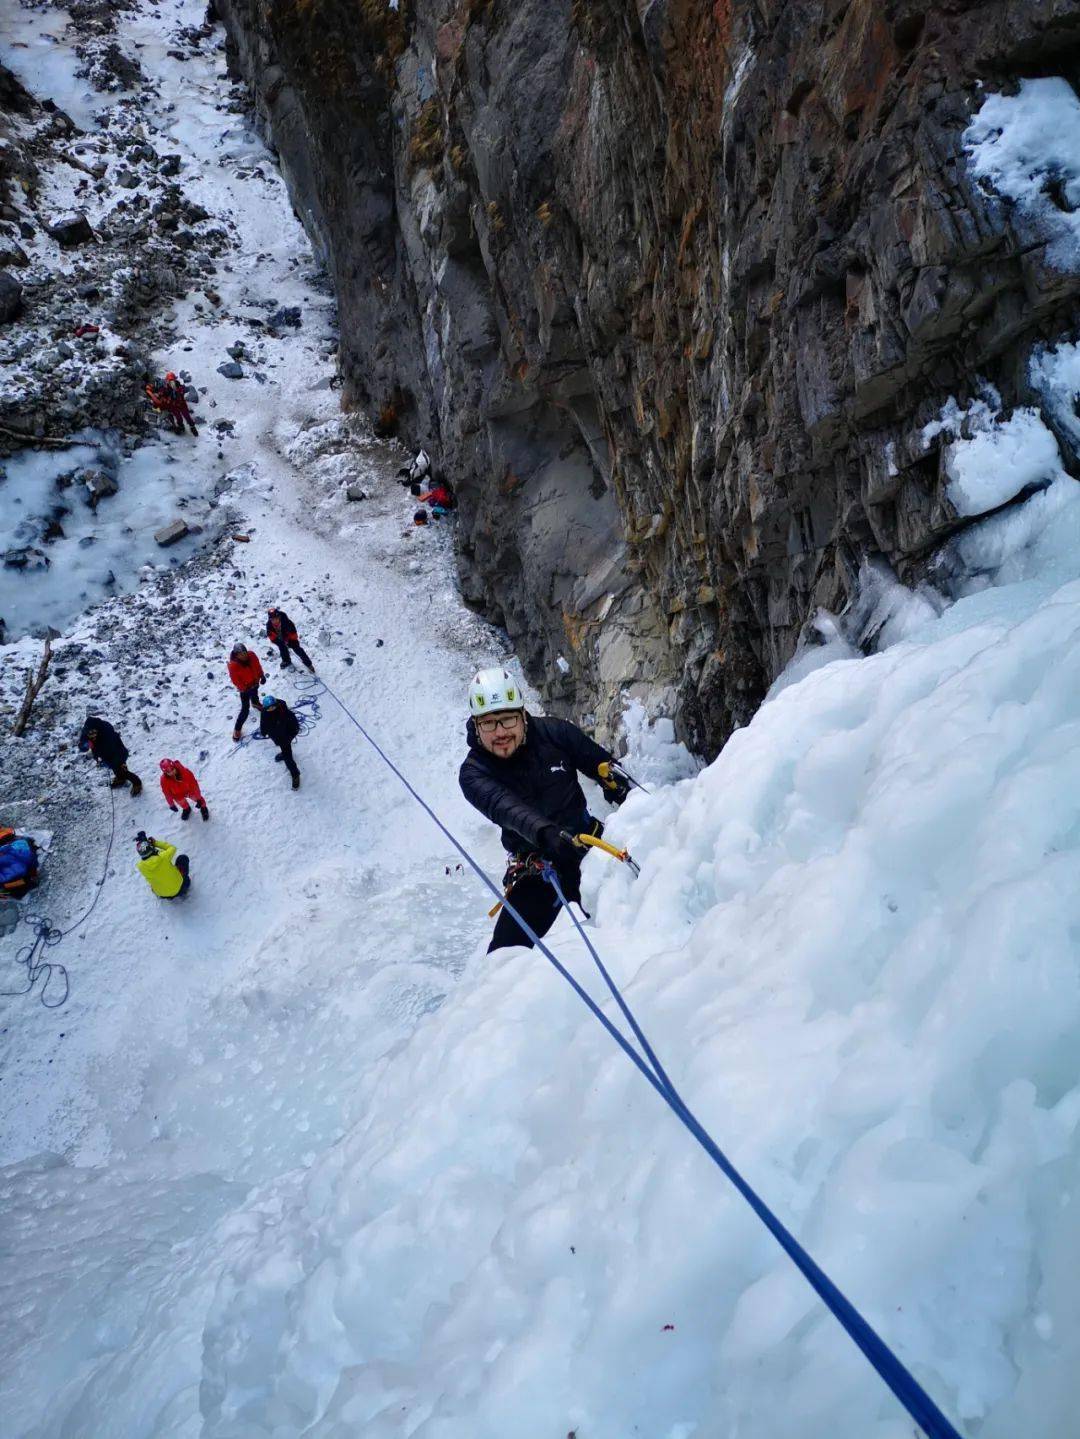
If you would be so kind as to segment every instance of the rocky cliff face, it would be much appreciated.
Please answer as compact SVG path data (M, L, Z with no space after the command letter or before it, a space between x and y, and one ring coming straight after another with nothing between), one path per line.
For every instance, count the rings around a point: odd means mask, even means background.
M1053 240L1054 226L1005 203L971 175L963 135L985 92L1014 88L1019 77L1078 74L1080 0L711 0L213 0L278 149L298 208L330 265L340 299L345 395L373 413L392 406L405 437L429 444L460 490L460 561L466 596L506 626L551 704L610 719L628 692L676 703L684 735L707 753L749 715L820 606L839 610L852 598L863 558L882 555L907 582L925 576L940 545L964 522L947 498L940 445L921 433L946 400L992 382L1006 406L1037 400L1026 376L1033 343L1074 332L1080 268ZM1057 211L1071 214L1068 186L1057 185Z

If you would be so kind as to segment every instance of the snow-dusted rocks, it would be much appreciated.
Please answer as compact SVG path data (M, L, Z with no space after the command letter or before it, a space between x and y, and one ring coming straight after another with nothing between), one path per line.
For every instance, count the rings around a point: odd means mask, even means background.
M21 284L7 271L0 268L0 324L5 323L13 319L21 312L23 304L23 293Z
M39 570L47 568L50 562L46 554L40 549L30 546L11 549L4 552L3 561L5 567L15 570Z
M94 233L86 214L79 212L52 220L46 226L47 233L63 248L70 249L88 243L94 239Z
M165 549L183 539L188 533L188 524L182 519L176 519L154 533L155 544Z
M95 508L102 499L115 495L119 488L118 480L113 473L102 468L88 467L77 474L76 479L87 489L91 508Z

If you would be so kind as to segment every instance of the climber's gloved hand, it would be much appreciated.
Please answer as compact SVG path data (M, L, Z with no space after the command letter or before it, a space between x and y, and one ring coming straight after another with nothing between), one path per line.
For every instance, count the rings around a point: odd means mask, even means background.
M554 825L547 825L540 832L540 847L542 855L556 864L576 864L580 858L581 851L572 838Z
M605 796L609 802L616 807L620 806L629 795L631 787L630 783L611 763L606 763L600 766L597 777L605 792Z

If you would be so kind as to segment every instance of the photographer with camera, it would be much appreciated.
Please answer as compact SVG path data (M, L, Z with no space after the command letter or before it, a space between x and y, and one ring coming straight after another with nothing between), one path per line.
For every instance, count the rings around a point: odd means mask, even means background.
M137 868L147 881L156 896L172 900L184 896L191 886L189 871L189 857L185 854L177 854L176 846L154 839L141 830L135 839L138 855Z

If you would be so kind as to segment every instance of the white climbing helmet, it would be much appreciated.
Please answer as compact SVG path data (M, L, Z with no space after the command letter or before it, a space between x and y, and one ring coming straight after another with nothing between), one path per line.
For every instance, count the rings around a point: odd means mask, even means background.
M519 684L508 671L502 668L489 668L478 671L471 681L469 689L469 705L472 716L478 716L509 709L518 710L523 709L524 701Z

